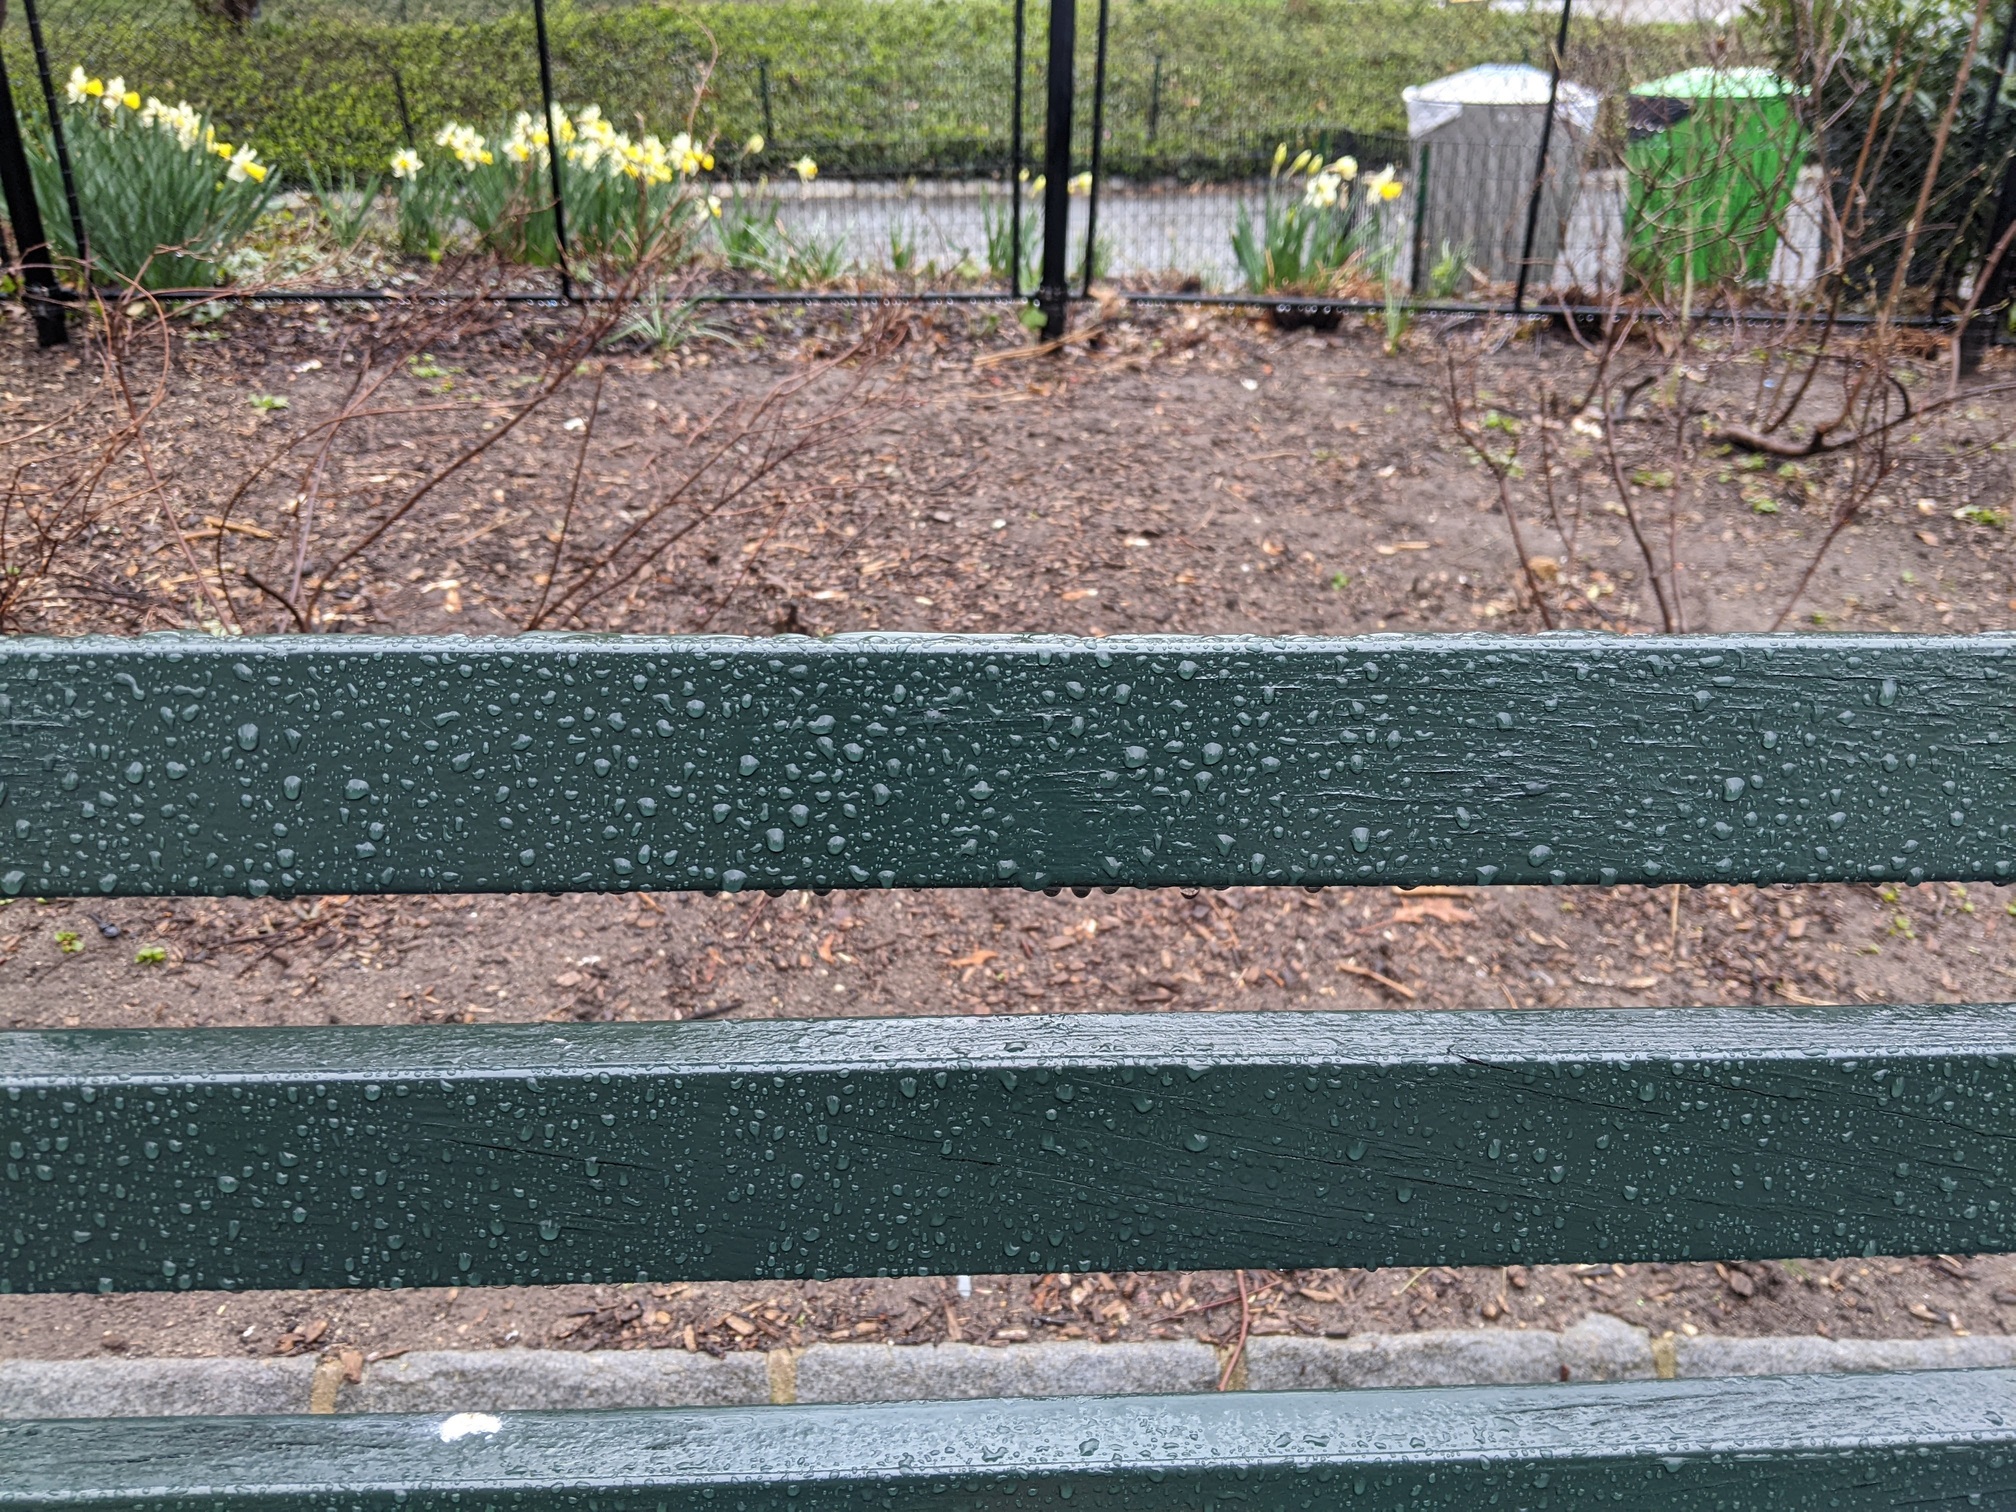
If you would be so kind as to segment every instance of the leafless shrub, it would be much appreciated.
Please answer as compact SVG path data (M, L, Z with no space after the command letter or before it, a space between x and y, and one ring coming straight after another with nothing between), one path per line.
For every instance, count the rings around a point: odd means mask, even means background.
M1451 358L1447 384L1448 420L1459 442L1491 472L1527 591L1547 625L1564 606L1558 593L1551 609L1520 532L1521 491L1538 491L1544 516L1573 562L1574 534L1558 508L1560 434L1576 431L1608 493L1601 506L1623 518L1660 629L1683 632L1689 623L1681 482L1721 455L1792 473L1803 482L1814 544L1791 589L1765 623L1778 629L1791 618L1842 533L1893 497L1903 473L1994 445L2001 435L1962 434L1948 422L1980 400L2016 389L2008 383L1963 385L1949 342L1921 324L1923 293L1910 288L1987 19L1987 0L1974 0L1969 34L1934 119L1910 217L1897 226L1871 226L1865 210L1876 175L1896 170L1891 154L1924 65L1899 36L1871 98L1839 83L1847 35L1833 0L1777 0L1797 46L1789 67L1808 102L1851 100L1862 124L1846 174L1822 199L1824 265L1812 290L1745 318L1764 292L1737 280L1715 289L1649 279L1604 290L1592 310L1586 290L1564 298L1557 318L1582 351L1587 380L1579 398L1565 401L1549 384L1497 424L1497 439L1480 430L1479 367ZM2007 235L1972 272L1977 289L2016 237ZM1802 128L1821 138L1837 121L1808 118ZM1879 288L1860 276L1879 262L1889 273ZM1676 249L1691 275L1694 247Z

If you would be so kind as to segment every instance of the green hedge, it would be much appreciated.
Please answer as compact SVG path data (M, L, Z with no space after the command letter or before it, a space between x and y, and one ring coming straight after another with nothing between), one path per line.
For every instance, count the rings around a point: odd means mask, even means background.
M625 123L638 116L661 134L678 129L714 44L721 58L698 120L703 131L740 143L769 120L768 169L809 151L828 173L962 173L1006 164L1012 43L1009 6L993 0L773 0L591 10L558 1L551 12L559 94L570 103L596 102ZM1115 0L1109 67L1108 162L1120 174L1250 171L1281 136L1403 130L1400 88L1478 62L1544 57L1550 18L1420 0ZM272 4L243 32L200 18L190 5L70 2L45 12L58 76L77 61L98 74L122 73L135 88L202 105L294 176L309 160L325 171L376 171L403 137L399 91L422 144L446 118L490 124L537 100L536 58L529 15L401 21L355 9ZM1033 155L1042 111L1043 6L1032 2L1026 113ZM8 66L25 83L30 65L17 23L7 27ZM1080 78L1090 86L1090 36Z

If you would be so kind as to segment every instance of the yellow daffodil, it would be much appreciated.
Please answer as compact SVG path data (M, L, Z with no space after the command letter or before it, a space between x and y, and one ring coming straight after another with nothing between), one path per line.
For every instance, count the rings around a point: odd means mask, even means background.
M1092 175L1088 172L1082 172L1070 179L1067 183L1067 191L1070 195L1080 197L1090 196L1092 184Z
M102 92L102 85L88 78L81 65L74 66L66 85L66 97L71 105L81 105L91 98L94 85Z
M711 193L707 197L706 203L710 216L718 219L722 214L723 206L719 196Z
M1389 202L1399 198L1404 191L1393 165L1389 165L1366 178L1365 188L1367 194Z
M1334 173L1324 172L1310 176L1304 191L1304 201L1310 208L1323 209L1334 208L1338 203L1344 180Z
M255 183L263 182L267 176L268 169L256 161L256 151L249 145L245 145L232 154L226 176L230 182L244 182L248 180Z
M809 183L818 176L818 164L809 156L803 156L791 165L802 182Z
M141 125L169 132L176 138L179 147L185 151L194 150L204 133L204 126L199 112L185 101L170 107L156 97L149 97L138 113Z
M1039 174L1029 182L1029 193L1033 196L1039 195L1044 191L1047 181L1047 175Z
M1326 171L1347 182L1356 178L1360 168L1354 157L1347 155L1339 157L1330 164Z
M478 167L494 162L494 156L488 149L480 132L471 127L450 121L437 132L434 139L436 145L446 148L466 172L474 172Z
M1289 168L1290 174L1299 174L1315 160L1315 156L1309 149L1304 149L1297 154Z
M394 178L400 180L411 180L417 177L424 167L423 161L412 148L402 148L391 155L389 163L390 170Z
M752 156L760 154L765 150L766 140L762 133L751 134L743 148L744 155Z
M127 91L120 98L120 103L130 110L137 111L142 108L142 98L136 91Z
M1271 172L1278 174L1288 157L1288 152L1285 142L1278 144L1273 155Z
M127 92L123 77L115 76L100 85L100 103L109 114L116 114Z

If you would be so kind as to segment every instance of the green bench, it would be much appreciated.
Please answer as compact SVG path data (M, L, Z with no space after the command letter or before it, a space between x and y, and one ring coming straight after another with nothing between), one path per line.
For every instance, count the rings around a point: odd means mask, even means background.
M509 1284L1138 1269L1764 1258L2016 1250L2016 1020L2006 1006L1144 1015L470 1027L18 1032L0 1036L0 1291ZM0 891L23 896L993 887L2004 881L2016 864L2016 638L1555 636L1254 640L965 637L15 640L0 647ZM597 1512L838 1508L1684 1508L2016 1507L2016 1371L1891 1376L503 1416L492 1422L380 1416L0 1423L0 1509Z

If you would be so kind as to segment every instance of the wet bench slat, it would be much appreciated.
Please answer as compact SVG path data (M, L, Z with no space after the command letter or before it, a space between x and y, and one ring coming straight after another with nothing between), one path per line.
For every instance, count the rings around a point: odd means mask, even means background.
M19 1291L421 1285L1154 1269L1758 1258L2016 1250L2016 1011L2004 1006L1146 1015L619 1025L19 1033L0 1037L0 1289Z
M318 1512L399 1506L417 1512L719 1512L804 1512L808 1509L1108 1509L1405 1507L1418 1512L1471 1512L1478 1507L1657 1508L1664 1512L1810 1507L1859 1512L1919 1506L2007 1506L2016 1495L2016 1372L1997 1370L1863 1377L960 1403L865 1407L519 1414L472 1424L435 1416L0 1423L0 1508L7 1512L77 1512L105 1508L240 1508L258 1512Z
M542 636L493 641L179 638L9 642L0 658L0 890L34 895L1012 886L1996 879L2016 866L2016 731L2011 714L2013 637L1373 637L1350 640L947 638L871 635L806 642Z

